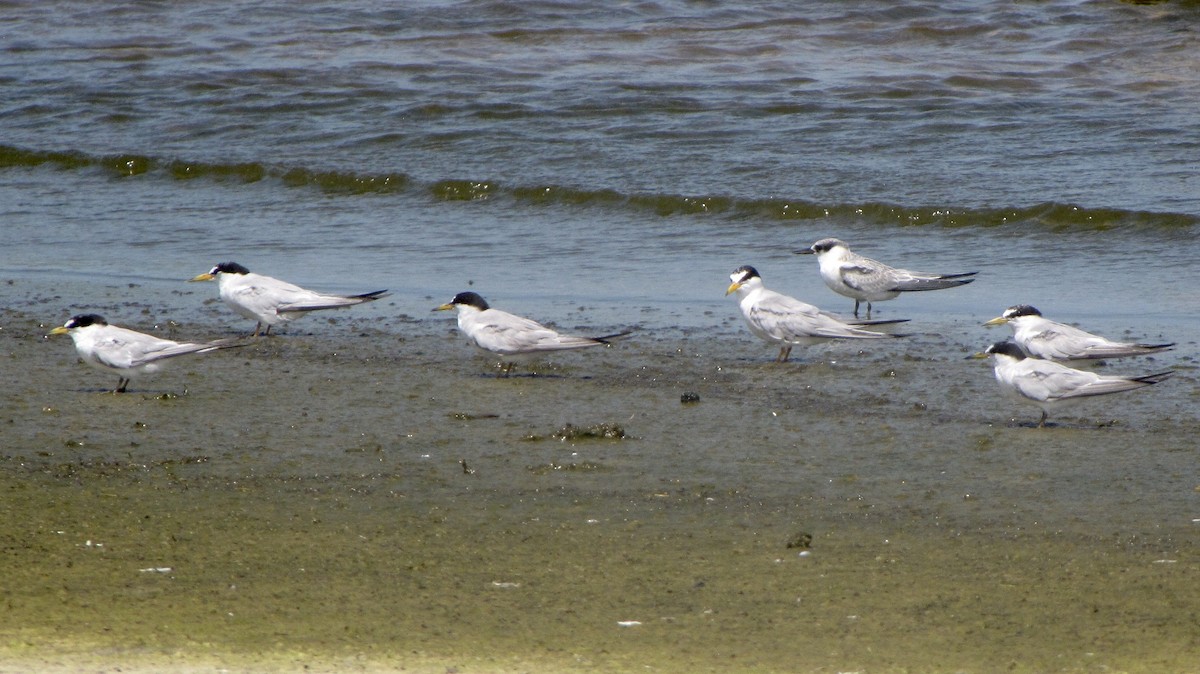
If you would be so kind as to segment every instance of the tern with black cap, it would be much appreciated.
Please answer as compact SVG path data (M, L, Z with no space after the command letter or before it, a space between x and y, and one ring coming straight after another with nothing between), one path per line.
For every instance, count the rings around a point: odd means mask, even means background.
M119 375L119 381L114 393L124 393L131 379L158 373L172 359L182 356L211 352L216 350L245 345L233 340L221 340L203 343L177 342L109 324L102 316L95 314L82 314L71 317L64 325L53 329L49 335L69 335L81 360L86 364L100 371Z
M256 326L252 336L269 335L272 326L288 322L313 311L348 307L376 300L386 295L386 289L353 295L341 295L315 292L275 278L251 272L246 267L234 262L225 262L214 266L209 272L195 276L190 281L195 282L217 280L220 299L237 314L247 319L256 321Z

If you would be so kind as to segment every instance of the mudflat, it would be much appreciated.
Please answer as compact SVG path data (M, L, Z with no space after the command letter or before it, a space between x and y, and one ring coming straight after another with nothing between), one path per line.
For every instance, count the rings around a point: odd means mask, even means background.
M618 345L556 356L499 378L493 361L469 349L446 316L373 321L350 313L311 319L239 348L193 358L121 395L105 393L117 380L79 365L68 338L44 339L48 317L11 309L0 314L0 367L4 382L0 456L0 671L397 671L416 672L1189 671L1200 661L1200 574L1194 366L1167 358L1110 365L1112 371L1179 370L1168 383L1073 410L1034 430L1037 410L1000 398L987 363L963 359L972 347L955 323L880 344L797 349L790 364L771 363L775 351L728 322L716 330L640 331ZM159 332L182 340L229 336L229 324L206 318Z

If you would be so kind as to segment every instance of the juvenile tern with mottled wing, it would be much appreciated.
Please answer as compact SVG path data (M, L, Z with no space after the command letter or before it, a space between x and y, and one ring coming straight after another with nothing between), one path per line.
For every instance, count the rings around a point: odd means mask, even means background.
M726 295L736 293L742 315L750 331L764 341L781 345L776 362L786 362L794 345L810 345L836 339L885 339L903 336L865 330L840 320L802 301L768 289L764 286L760 274L754 267L748 265L737 268L730 276L731 284L727 287ZM862 323L872 325L902 322L897 320Z
M457 323L460 330L472 340L475 345L484 350L511 358L519 356L605 345L612 340L629 335L629 331L598 337L589 337L565 335L532 320L490 307L483 297L474 292L463 292L457 294L450 302L436 307L434 311L457 309ZM511 360L505 363L502 376L510 373L516 363Z
M871 316L872 302L894 299L904 292L928 291L955 287L971 283L976 272L969 272L950 274L934 274L895 268L852 252L846 243L836 238L826 238L818 241L810 247L793 251L798 254L815 254L818 258L821 276L827 286L836 293L855 299L854 316L858 316L860 302L867 301L867 319Z
M181 356L211 352L216 350L245 345L231 340L221 340L205 343L178 342L111 325L101 316L94 314L81 314L70 318L63 326L54 328L49 335L70 334L79 357L87 364L100 371L119 374L119 381L114 393L124 393L132 378L158 373L169 360Z
M348 307L385 297L386 289L350 296L318 293L275 278L250 272L245 266L232 262L217 264L209 272L193 277L190 282L217 280L220 298L236 313L248 319L257 321L253 336L258 336L263 325L267 326L264 334L269 335L272 326L291 321L306 313L313 311Z
M984 325L990 326L1008 324L1013 330L1015 343L1029 356L1051 360L1089 360L1125 357L1158 353L1170 349L1175 343L1150 344L1114 341L1085 331L1075 327L1044 318L1039 310L1029 305L1017 305L1007 309L999 316L988 321Z
M1170 371L1133 377L1099 375L1093 372L1073 369L1052 361L1027 357L1018 345L1010 341L1003 341L991 345L976 357L993 356L995 377L1004 392L1039 406L1043 412L1037 427L1044 427L1050 411L1060 406L1093 397L1137 389L1161 382L1174 373Z

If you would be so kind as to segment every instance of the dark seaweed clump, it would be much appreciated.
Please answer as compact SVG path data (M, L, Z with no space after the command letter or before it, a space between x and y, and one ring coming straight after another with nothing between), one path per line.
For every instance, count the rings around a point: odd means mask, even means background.
M568 423L550 436L555 439L569 441L592 439L624 439L626 435L625 430L617 424L600 424L584 427L578 427Z

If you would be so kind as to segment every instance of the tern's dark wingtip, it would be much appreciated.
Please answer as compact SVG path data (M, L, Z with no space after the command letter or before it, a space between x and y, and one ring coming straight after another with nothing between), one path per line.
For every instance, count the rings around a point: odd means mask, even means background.
M626 330L626 331L598 337L590 338L594 341L604 344L609 344L613 341L621 339L630 335L635 331L633 330Z
M1149 384L1157 384L1171 377L1176 371L1165 371L1162 372L1136 377L1135 381L1143 382Z

